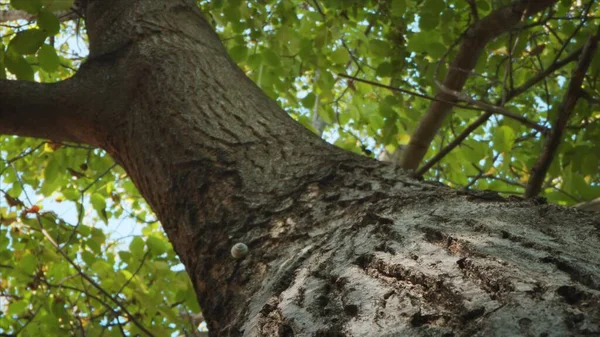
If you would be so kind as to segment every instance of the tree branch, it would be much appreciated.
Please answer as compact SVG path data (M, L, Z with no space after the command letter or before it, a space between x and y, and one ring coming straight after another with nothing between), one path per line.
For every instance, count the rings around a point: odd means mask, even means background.
M451 142L441 150L425 164L415 172L415 176L421 176L426 172L457 146L461 144L471 133L486 122L494 114L491 112L486 112L485 114L479 117ZM507 102L513 98L523 93L555 71L561 68L567 64L576 60L579 56L581 54L582 48L578 48L562 60L555 62L547 68L540 72L520 86L509 91L504 98L505 102ZM496 103L500 104L501 102Z
M577 204L573 207L589 211L600 212L600 198L597 198L590 201Z
M83 272L81 268L62 250L56 241L52 237L43 227L40 219L38 215L38 223L40 227L40 230L43 235L67 262L76 270L78 274L97 290L106 297L112 302L116 304L119 308L126 316L130 320L142 331L146 333L148 336L153 337L154 335L140 323L118 299L114 297L89 276Z
M597 48L598 42L600 39L600 26L595 35L589 37L584 46L578 63L572 74L567 91L559 108L558 114L550 134L547 138L544 145L544 149L538 160L532 169L531 175L526 188L525 197L530 198L537 196L541 190L545 177L556 152L562 140L563 134L571 114L580 95L581 88L585 75Z
M116 79L112 70L113 64L110 57L96 60L89 60L80 67L75 76L56 83L43 83L15 80L6 80L0 79L0 134L49 139L58 142L67 142L84 143L96 147L103 147L105 138L106 128L111 128L107 124L118 118L121 111L124 107L117 107L114 102L116 98L124 95L123 88L115 85L125 81L121 79Z
M345 78L383 88L396 92L400 92L428 100L446 103L459 108L470 110L484 111L501 115L518 121L540 132L547 132L546 128L526 118L499 106L486 103L485 102L473 99L468 96L458 92L442 87L440 91L453 95L461 100L473 105L462 105L454 101L448 101L440 99L436 97L432 97L412 91L359 78L341 73L337 75Z
M469 96L457 91L449 89L442 84L437 81L435 81L440 91L446 94L454 96L460 100L481 108L483 110L491 113L495 113L516 120L529 127L537 131L544 133L548 130L543 126L531 121L524 117L514 113L498 105L494 105L478 100L474 99Z
M29 21L33 21L37 19L37 15L29 13L25 11L21 10L8 10L4 11L0 11L0 23L5 22L21 20ZM73 20L78 18L79 16L75 11L71 10L66 10L54 13L61 22Z
M533 15L553 5L558 0L541 0L537 1L519 0L508 6L500 8L484 18L474 23L468 30L457 54L450 66L449 70L443 82L444 87L456 91L461 91L468 77L488 42L507 31L515 25L522 21L525 16ZM415 169L426 154L431 142L441 126L445 118L452 109L452 104L436 101L431 104L417 127L403 155L400 166L409 169ZM435 96L442 100L457 100L454 96L441 92Z
M590 93L583 89L581 89L579 93L580 97L581 98L587 101L588 101L589 104L593 104L600 105L600 98L597 98L593 96Z
M466 1L469 5L471 10L471 14L474 20L474 21L478 21L479 19L477 6L474 0L466 0Z
M82 98L82 91L87 86L82 86L78 79L70 79L57 83L40 83L24 81L0 80L0 96L2 100L0 107L0 134L49 139L56 141L83 142L93 145L99 144L92 136L94 132L90 123L82 108L87 105L83 103L85 99L89 100L93 97Z

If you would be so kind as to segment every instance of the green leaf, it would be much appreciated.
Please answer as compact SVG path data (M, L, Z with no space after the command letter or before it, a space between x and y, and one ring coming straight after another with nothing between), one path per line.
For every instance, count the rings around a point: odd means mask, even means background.
M78 230L79 234L83 237L88 237L91 233L91 227L84 225L80 225L78 228Z
M94 209L99 213L104 211L106 207L106 203L105 198L104 196L98 193L95 193L91 195L90 201Z
M376 70L376 72L377 76L384 77L388 77L393 75L393 67L391 63L389 62L383 62L379 64Z
M391 0L391 11L392 15L397 16L403 16L406 10L407 5L406 0Z
M407 47L408 51L420 52L424 52L428 51L428 47L432 40L430 32L420 32L409 36Z
M323 119L323 121L329 124L333 123L335 117L335 113L331 107L330 105L324 105L320 104L318 107L317 112L319 116Z
M485 155L486 148L483 143L473 140L469 140L464 143L460 148L461 151L465 158L469 163L473 163L477 164L480 160L484 159Z
M528 31L524 31L518 36L518 40L517 40L513 50L513 55L520 55L524 51L528 44L530 40L529 35L530 37L530 32Z
M23 273L28 275L32 275L34 272L37 266L37 259L34 255L30 254L29 254L27 255L26 255L17 263L16 268L17 269Z
M301 100L302 105L306 108L309 109L313 109L314 107L316 97L315 97L314 93L311 92L305 97Z
M68 319L69 316L66 310L64 300L60 300L56 298L54 299L53 299L50 312L56 317L60 319L61 321L64 320Z
M23 55L35 54L45 41L47 34L43 31L35 28L24 31L18 33L13 37L8 46L8 49L16 52Z
M106 239L106 236L103 230L97 228L93 228L92 231L92 240L98 243L98 244L102 244L104 243Z
M132 256L133 255L129 252L125 251L119 251L118 253L120 260L128 264L130 264L130 260Z
M102 249L101 244L94 240L90 240L86 241L86 243L87 247L96 255L98 255L102 253ZM82 257L83 259L83 256Z
M429 44L427 50L428 48L428 51L429 55L435 58L439 58L444 55L447 51L447 47L442 44L439 42L434 42L430 44Z
M45 168L44 173L44 178L45 182L50 183L54 182L58 176L60 172L60 167L58 161L53 157L54 158L50 159Z
M491 9L487 0L483 1L477 1L476 6L477 4L477 7L480 11L487 12Z
M7 192L9 195L14 197L17 198L20 196L23 190L21 183L17 182L16 182L12 184L12 186Z
M237 45L229 49L229 53L232 58L235 62L239 63L246 60L248 55L248 48L244 45Z
M144 254L144 247L145 245L143 240L139 237L135 237L131 242L129 246L129 250L133 256L137 258L141 258Z
M51 196L56 190L60 188L61 183L61 179L57 179L57 180L51 182L45 181L44 182L39 190L42 194L43 195L47 197Z
M62 192L63 196L68 200L74 201L78 201L81 197L81 193L78 191L72 188L65 188L67 189L63 189Z
M439 15L446 7L444 0L426 0L423 5L422 8L424 12L428 12L433 14L437 14Z
M17 79L21 80L34 81L34 72L31 66L24 57L14 52L9 51L9 52L5 54L5 61L6 69L17 77Z
M52 11L68 10L69 9L73 6L74 2L74 0L41 0L42 3L47 10Z
M246 62L249 67L253 69L259 69L262 63L262 58L261 54L256 53L256 54L249 55Z
M112 266L105 261L103 260L98 260L91 265L91 269L95 272L102 276L107 275L113 272Z
M385 57L390 55L391 53L391 47L389 43L389 42L381 40L370 40L369 43L369 48L373 55L378 56Z
M49 45L45 44L39 49L38 56L38 61L42 69L50 73L54 72L59 69L60 63L60 59L57 54L55 48Z
M385 98L379 105L379 111L381 115L382 116L389 119L393 119L395 123L396 113L395 109L394 108L398 103L394 95L389 95L385 97Z
M87 265L91 265L97 260L97 256L86 250L81 253L81 257L85 264Z
M331 60L336 64L342 65L346 65L349 61L350 59L350 55L348 51L344 48L337 48L331 55Z
M494 132L493 137L494 149L500 152L508 152L511 150L515 140L516 139L514 131L510 127L506 126L499 126Z
M421 30L425 31L429 31L433 30L438 26L440 17L439 13L424 13L420 18L419 22L419 26Z
M146 243L149 249L156 255L160 255L166 252L168 248L168 244L163 240L156 236L152 235L148 237Z
M41 4L40 0L11 0L10 2L11 4L15 9L27 11L29 13L35 14L36 13L40 10L41 6Z
M10 303L8 309L6 313L7 316L18 315L24 313L30 303L26 300L24 299L22 300L21 300Z
M37 22L38 26L46 32L48 36L53 36L59 33L60 29L60 23L57 17L51 12L47 10L41 10L38 15L38 20Z
M274 68L279 67L281 64L280 56L270 49L266 49L262 51L262 56L265 63Z
M395 138L398 133L398 129L396 123L395 124L396 119L394 118L389 118L387 119L386 119L384 127L382 131L382 140L383 144L387 145L388 144L394 144L394 142Z
M332 90L335 84L335 80L331 74L330 72L322 72L319 77L319 78L317 82L318 87L321 89L321 100L323 100L324 95L326 95L330 94L330 90Z

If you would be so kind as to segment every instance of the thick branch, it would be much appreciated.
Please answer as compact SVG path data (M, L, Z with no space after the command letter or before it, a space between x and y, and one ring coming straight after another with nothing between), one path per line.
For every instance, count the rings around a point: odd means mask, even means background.
M546 140L543 151L533 169L525 191L525 197L529 198L537 196L540 192L546 175L552 161L560 143L561 143L563 134L571 114L580 95L581 88L586 72L590 65L596 50L600 36L600 26L595 35L589 37L585 44L577 66L573 72L567 91L559 108L558 114L550 134Z
M574 207L585 210L597 212L600 212L600 198L597 198L590 201L577 204Z
M488 42L504 33L521 21L523 17L535 14L554 4L557 0L544 0L536 1L520 0L507 7L500 8L481 20L474 23L467 33L454 60L451 64L448 72L443 82L444 87L456 91L461 91L468 77ZM420 122L412 137L400 163L401 168L415 169L424 157L431 142L441 126L445 118L452 108L451 104L436 101L431 104L427 112ZM456 97L440 92L435 96L442 100L455 101Z
M0 134L49 139L56 141L64 141L86 143L96 146L100 146L100 139L89 108L93 106L99 107L103 105L101 95L102 91L91 79L85 80L83 76L79 76L57 83L41 83L22 81L0 80L0 95L2 99L0 103Z
M5 134L29 137L44 138L60 141L80 141L77 137L70 132L64 123L64 116L69 114L61 108L62 95L60 85L20 81L0 80L0 93L2 93L2 103L0 107L0 133Z
M0 11L0 22L4 22L20 20L25 20L30 21L34 19L36 15L34 15L22 10L8 10L6 11Z

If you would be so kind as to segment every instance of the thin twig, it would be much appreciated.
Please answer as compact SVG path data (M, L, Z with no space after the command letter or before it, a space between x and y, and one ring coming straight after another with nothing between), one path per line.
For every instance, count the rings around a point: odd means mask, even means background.
M479 117L473 123L466 127L460 135L441 150L425 164L415 172L416 176L420 177L456 147L462 143L471 133L485 123L493 114L490 112L486 112L485 114ZM531 78L522 85L509 92L506 96L505 100L506 102L526 91L555 71L569 63L576 60L581 53L582 48L579 48L560 61L554 63L543 71Z
M43 227L42 223L39 216L37 217L41 232L44 236L59 253L59 254L63 256L68 263L76 270L78 274L97 290L105 296L112 302L118 306L120 310L127 315L127 318L131 320L138 328L144 332L149 336L153 337L154 335L147 329L129 312L127 308L123 305L90 277L82 271L80 267L71 259L51 236Z

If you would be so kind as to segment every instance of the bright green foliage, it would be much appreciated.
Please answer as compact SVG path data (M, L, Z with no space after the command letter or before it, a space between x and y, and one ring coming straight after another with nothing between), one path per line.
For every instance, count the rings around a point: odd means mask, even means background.
M40 47L38 54L38 58L39 66L45 71L49 73L53 73L53 72L57 71L60 66L60 59L54 48L49 45L45 44Z
M57 17L53 13L49 11L44 9L39 11L37 23L40 28L45 31L48 36L52 36L58 34L60 30L60 23Z
M16 333L20 336L80 336L81 328L90 336L122 336L119 325L132 336L139 330L123 310L127 310L138 323L162 336L193 329L179 312L199 312L192 287L166 237L124 171L103 152L83 146L4 136L0 137L0 333ZM323 136L342 148L373 157L383 151L392 153L407 143L431 100L365 83L360 78L432 97L437 91L434 78L442 79L466 29L475 20L472 8L463 0L284 0L213 0L199 2L231 55L248 76L307 128L320 133L318 120L326 123ZM462 93L490 103L500 102L505 89L517 88L551 64L581 47L600 22L580 17L600 17L600 6L586 1L559 1L550 17L548 12L532 17L487 45ZM544 136L519 122L496 114L426 173L425 177L458 187L467 186L520 195L541 150ZM20 9L37 16L37 23L19 22L0 28L0 77L53 82L69 77L80 65L78 32L73 22L60 23L53 11L69 9L73 0L11 0L11 9ZM600 197L600 52L588 72L583 89L597 101L580 99L572 115L565 137L548 174L544 195L553 202L569 204ZM576 62L571 62L504 104L504 108L546 127L555 116ZM437 135L425 160L431 158L484 112L455 108ZM478 18L482 18L510 1L476 1ZM124 218L132 236L121 237L113 233ZM77 268L95 282L97 288L82 276Z
M167 239L124 173L102 151L29 139L4 137L0 146L4 160L0 165L2 180L0 187L3 201L0 205L0 276L1 309L7 315L0 315L0 329L14 332L31 320L18 336L62 336L75 331L81 326L92 336L99 336L107 320L113 324L128 321L122 309L83 279L74 266L93 278L101 288L119 301L142 325L155 331L157 336L169 336L172 332L193 329L178 312L199 312L192 287ZM129 243L114 240L119 238L107 232L106 222L130 218L128 227L137 222L144 225ZM122 336L118 328L114 325L104 335ZM136 327L130 323L123 328L135 335ZM69 261L55 248L53 241L68 255ZM8 154L20 153L23 158L12 156L4 157ZM33 212L33 204L42 209L37 213ZM135 232L132 227L126 232Z
M340 147L370 156L385 150L392 152L406 144L431 101L426 99L341 77L340 73L415 92L432 97L438 91L433 78L442 79L464 33L475 18L472 9L465 0L307 1L223 1L201 1L232 56L254 81L302 124L314 131L314 114L327 123L324 136ZM544 12L527 20L488 44L463 92L477 99L495 104L501 100L503 91L519 87L537 74L581 47L598 26L598 20L577 18L600 16L600 8L596 2L561 1L553 7L554 13ZM519 122L497 115L472 133L469 138L425 174L425 178L438 180L457 188L472 183L471 188L492 190L512 194L521 194L542 148L544 136ZM573 114L564 142L556 156L543 193L552 203L571 204L600 197L600 143L594 140L600 139L600 52L589 69L584 89L596 99L595 103L580 99ZM507 109L545 127L549 127L563 98L575 61L564 66L521 94L506 102ZM484 112L455 108L433 142L426 160L443 148ZM511 1L476 1L479 19ZM507 74L509 60L513 63L511 71Z

